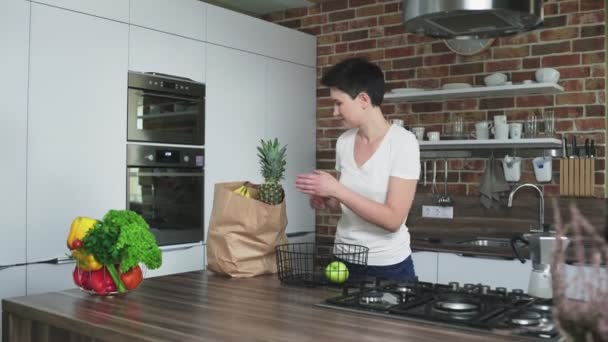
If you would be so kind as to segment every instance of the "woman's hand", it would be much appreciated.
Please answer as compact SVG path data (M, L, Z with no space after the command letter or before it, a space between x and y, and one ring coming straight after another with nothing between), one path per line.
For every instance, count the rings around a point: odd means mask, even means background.
M330 173L323 171L316 170L311 173L303 174L298 175L295 184L297 189L301 192L312 196L329 197L336 197L341 185Z
M326 198L319 196L311 195L310 198L309 202L311 207L314 209L321 210L323 210L327 208L326 202Z

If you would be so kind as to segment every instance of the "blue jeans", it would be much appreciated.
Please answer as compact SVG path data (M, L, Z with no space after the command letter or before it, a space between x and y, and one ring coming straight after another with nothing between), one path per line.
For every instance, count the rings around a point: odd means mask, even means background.
M370 265L366 267L362 267L358 265L347 263L347 266L352 274L365 278L365 276L387 279L414 279L416 276L413 261L411 255L406 258L406 259L399 263L385 266L376 266Z

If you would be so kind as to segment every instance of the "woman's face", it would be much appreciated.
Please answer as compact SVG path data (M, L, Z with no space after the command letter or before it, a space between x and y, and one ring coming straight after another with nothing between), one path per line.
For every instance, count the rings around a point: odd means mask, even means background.
M333 116L342 119L345 126L348 128L358 127L361 122L362 107L358 96L354 99L344 92L335 88L330 88L330 97L333 101Z

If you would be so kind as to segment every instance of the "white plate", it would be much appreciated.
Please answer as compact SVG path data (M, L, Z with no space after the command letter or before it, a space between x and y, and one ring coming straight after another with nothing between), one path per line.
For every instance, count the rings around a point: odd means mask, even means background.
M471 84L465 83L447 83L442 86L442 89L446 90L457 89L471 88L472 87Z
M418 88L396 88L389 91L392 93L400 93L400 94L404 93L419 92L424 91L424 89Z

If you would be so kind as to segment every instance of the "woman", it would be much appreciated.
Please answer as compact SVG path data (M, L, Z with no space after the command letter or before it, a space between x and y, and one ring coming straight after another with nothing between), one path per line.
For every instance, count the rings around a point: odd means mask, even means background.
M337 226L335 242L369 247L367 274L374 277L391 278L414 278L415 274L411 254L409 233L405 223L414 198L420 171L419 146L414 135L400 126L390 125L384 117L380 107L384 93L384 76L379 67L363 59L356 58L346 60L334 66L323 76L321 83L330 88L330 96L334 103L333 116L341 119L348 130L339 137L336 144L336 168L338 179L326 172L317 170L311 173L298 175L295 187L303 193L311 195L310 204L314 209L341 208L342 214Z

